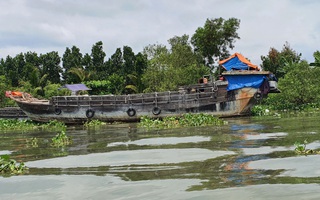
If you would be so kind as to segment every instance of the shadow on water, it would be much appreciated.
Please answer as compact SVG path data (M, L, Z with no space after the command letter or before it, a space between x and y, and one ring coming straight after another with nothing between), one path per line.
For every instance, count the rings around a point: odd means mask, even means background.
M229 124L222 127L183 128L166 130L146 130L136 127L136 124L127 124L109 125L99 128L86 130L81 127L68 127L67 134L72 137L73 142L71 146L57 148L50 145L51 138L57 133L47 132L37 132L21 133L17 132L0 134L0 154L6 154L10 153L12 158L25 163L29 168L29 172L20 178L45 176L50 177L54 175L62 178L66 176L79 176L112 177L120 179L122 184L151 182L155 184L159 181L177 181L184 180L188 182L185 186L185 191L200 191L255 186L270 184L318 184L320 180L320 171L318 167L320 163L320 155L311 155L305 156L297 155L294 151L294 142L308 140L308 148L320 149L319 137L320 133L319 115L298 117L272 117L227 119ZM37 145L32 145L29 141L33 138L37 138ZM4 183L0 180L0 187Z

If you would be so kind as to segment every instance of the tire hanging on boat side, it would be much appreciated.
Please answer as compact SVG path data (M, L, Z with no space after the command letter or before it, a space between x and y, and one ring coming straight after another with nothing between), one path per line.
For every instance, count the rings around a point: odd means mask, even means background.
M54 112L56 115L60 115L62 111L61 110L60 108L55 108Z
M88 118L92 118L94 116L95 112L94 110L90 109L89 108L86 112L86 117Z
M158 107L154 107L152 111L153 114L155 115L159 115L161 113L161 109Z
M254 95L254 98L257 100L261 100L263 96L262 95L260 92L256 92Z
M135 109L131 108L130 107L127 111L128 116L132 117L135 116L136 112Z

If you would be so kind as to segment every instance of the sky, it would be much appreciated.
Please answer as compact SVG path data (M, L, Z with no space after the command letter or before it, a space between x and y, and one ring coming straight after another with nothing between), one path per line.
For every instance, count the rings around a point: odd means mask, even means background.
M40 54L57 51L61 58L67 47L77 46L82 54L91 53L92 46L99 41L103 41L103 49L106 53L106 60L118 49L124 46L130 46L136 54L142 51L144 47L153 44L161 44L169 46L168 41L171 37L187 34L191 38L197 28L204 26L206 19L213 19L221 17L226 20L233 17L240 20L240 27L237 32L241 38L234 43L235 47L230 53L239 52L249 59L254 64L261 65L261 56L266 56L271 48L275 48L280 51L287 41L293 50L302 54L302 58L310 62L314 61L313 53L320 49L320 0L314 0L186 0L72 0L2 0L0 4L0 58L5 58L9 55L13 57L20 53L33 52Z

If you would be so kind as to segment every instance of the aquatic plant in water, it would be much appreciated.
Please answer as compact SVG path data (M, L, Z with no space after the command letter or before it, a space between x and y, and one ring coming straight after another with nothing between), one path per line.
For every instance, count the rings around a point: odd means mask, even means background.
M27 168L23 162L21 163L17 163L14 159L10 159L10 156L8 155L1 155L0 158L0 173L3 174L11 174L9 175L16 174L20 174L24 173Z
M99 120L92 120L85 122L83 126L87 128L91 127L95 127L103 125L106 125L106 123Z
M34 129L35 126L34 125L31 120L27 120L9 119L0 119L0 130L4 131L17 130L29 130Z
M29 130L35 130L39 129L48 130L66 130L66 126L64 123L54 120L47 123L43 123L43 124L36 123L30 120L9 119L0 119L0 130L5 131L11 131L20 130L24 131Z
M30 139L27 139L27 146L30 147L30 146L34 148L38 147L38 139L35 137L34 137Z
M303 155L310 154L320 154L320 152L318 151L313 150L311 149L307 149L306 146L308 142L306 140L302 143L298 142L295 142L295 152L299 154L305 154Z
M66 135L65 131L61 131L61 132L56 135L56 136L52 138L52 146L59 147L64 146L68 146L66 145L72 144L72 139Z
M184 114L179 117L165 117L162 119L152 119L146 116L142 117L138 126L150 129L151 128L158 128L162 129L169 128L188 127L193 126L195 127L200 126L205 126L214 125L218 126L226 124L227 122L211 115L202 113L197 114L193 114L187 113L188 114Z
M63 122L60 122L56 120L52 120L52 121L40 125L40 128L48 130L58 130L65 131L67 127Z

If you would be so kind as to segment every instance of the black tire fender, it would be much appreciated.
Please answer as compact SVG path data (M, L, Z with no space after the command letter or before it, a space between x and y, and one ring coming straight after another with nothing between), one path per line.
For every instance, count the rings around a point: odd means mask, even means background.
M54 112L56 115L60 115L62 111L61 110L60 108L55 108Z
M135 109L131 108L130 107L127 111L128 116L132 117L136 115L136 113Z
M155 115L159 115L161 113L161 109L158 107L154 107L152 111L153 114Z
M262 94L258 92L254 94L254 98L257 100L261 100L262 98Z
M90 109L89 108L86 112L86 117L88 118L92 118L94 116L95 112L94 110Z

